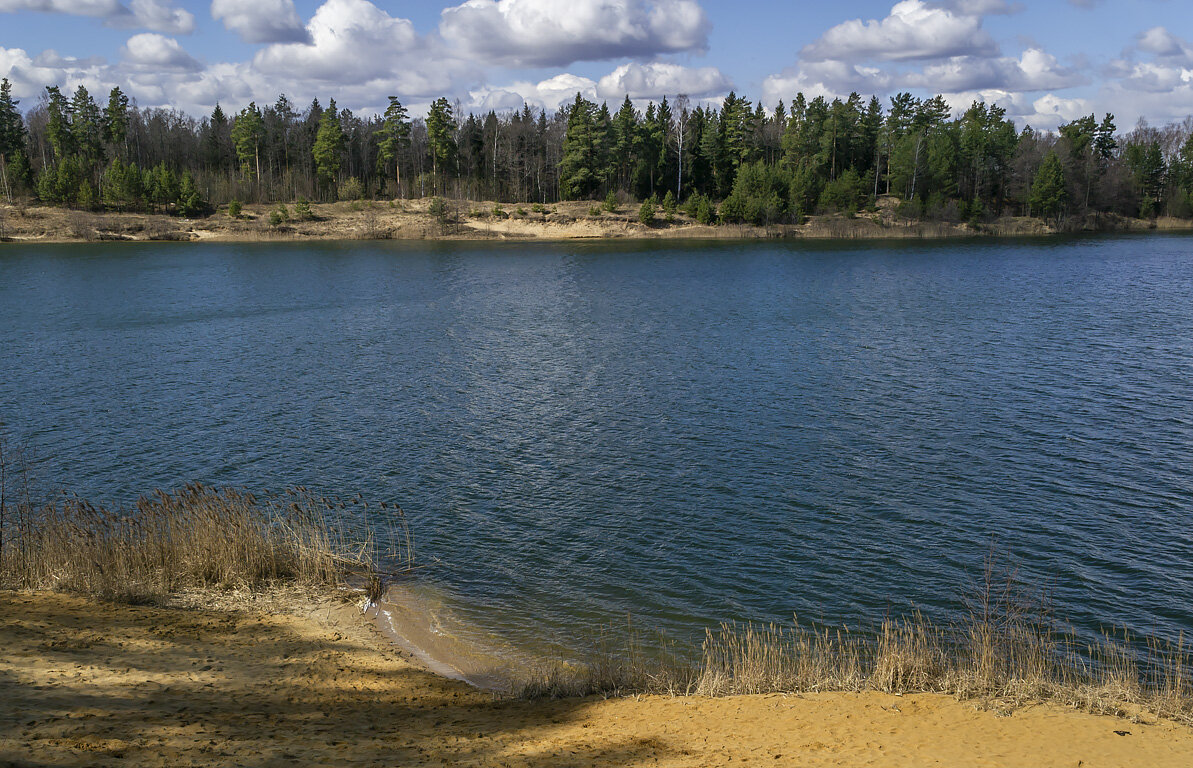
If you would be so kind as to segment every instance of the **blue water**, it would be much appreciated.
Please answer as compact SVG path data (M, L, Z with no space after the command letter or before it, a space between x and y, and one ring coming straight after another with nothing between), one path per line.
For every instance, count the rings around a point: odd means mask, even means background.
M803 618L855 626L919 606L939 620L955 618L993 540L1031 581L1053 587L1057 611L1084 633L1113 625L1168 637L1193 629L1193 241L1174 235L1070 240L838 246L776 243L568 244L0 245L0 420L11 437L29 442L42 481L112 503L193 480L260 490L295 485L400 504L411 518L421 557L440 561L423 575L463 618L518 645L582 646L597 624L634 620L685 639L722 620Z

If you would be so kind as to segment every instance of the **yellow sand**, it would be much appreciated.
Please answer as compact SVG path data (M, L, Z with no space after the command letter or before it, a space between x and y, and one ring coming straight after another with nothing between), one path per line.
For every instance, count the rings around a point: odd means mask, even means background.
M1066 766L1193 766L1193 730L1167 722L1140 723L1041 705L1002 716L944 696L866 694L770 695L719 699L650 697L525 703L494 700L491 696L423 672L399 656L351 606L324 604L302 615L117 606L61 595L0 592L0 765L60 766L207 765L286 766L310 765L657 766Z

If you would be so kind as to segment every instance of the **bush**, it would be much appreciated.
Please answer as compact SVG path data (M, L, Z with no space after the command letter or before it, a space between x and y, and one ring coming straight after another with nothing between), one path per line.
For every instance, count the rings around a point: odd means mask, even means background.
M269 221L271 225L276 228L290 221L290 212L284 204L279 204L270 214Z
M339 186L339 199L346 200L359 200L364 198L364 187L358 178L354 177L350 177Z
M177 205L177 210L180 215L186 217L193 217L202 213L207 209L207 205L199 193L191 174L188 172L183 175Z
M766 225L780 221L786 210L785 202L790 184L788 177L781 169L767 166L760 161L741 166L731 193L721 206L721 219L726 222Z
M676 200L672 192L668 190L662 202L662 207L665 213L672 217L676 213L677 207Z
M234 199L228 205L228 215L234 219L238 219L241 217L242 209L242 205L239 201Z
M602 210L599 206L591 206L588 212L589 217L598 218L601 216Z
M495 218L504 219L509 217L509 214L503 209L499 203L494 205L492 213Z
M849 169L843 173L836 179L827 183L821 193L820 204L825 209L850 213L856 213L862 196L862 189L860 177L855 170Z
M300 198L295 204L294 214L296 218L301 221L308 221L313 219L314 217L312 210L308 201L304 198Z
M643 202L639 210L638 219L641 223L649 226L654 223L656 214L655 204L652 197Z
M610 213L616 213L618 206L618 200L616 191L611 189L608 193L602 206L604 210Z
M701 193L697 193L688 198L685 208L686 213L701 224L708 225L712 223L715 217L715 211L709 198Z
M531 208L532 212L536 213L541 214L545 213L545 207L540 203L534 203Z

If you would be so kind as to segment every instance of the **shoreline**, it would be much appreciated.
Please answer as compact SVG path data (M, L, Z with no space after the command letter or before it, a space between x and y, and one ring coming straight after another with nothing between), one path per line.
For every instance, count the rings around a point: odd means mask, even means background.
M1166 218L1151 220L1092 217L1059 230L1035 218L1007 217L976 227L962 223L904 220L895 215L893 200L884 200L876 211L860 213L851 218L839 214L812 216L802 225L703 225L678 212L670 222L661 217L649 226L636 220L631 206L622 206L617 212L593 214L591 202L556 203L537 212L528 205L449 201L451 214L446 222L430 214L430 199L391 201L361 201L311 205L315 219L306 221L289 220L275 227L268 219L277 205L245 205L241 218L231 219L224 211L193 220L163 214L95 213L50 207L0 205L0 242L15 244L60 244L98 242L204 242L237 243L320 241L371 241L562 242L620 240L941 240L967 238L1028 237L1098 233L1193 232L1193 220Z
M0 765L226 765L359 764L529 766L660 764L666 766L737 765L899 766L939 763L960 766L1184 766L1193 761L1193 729L1136 712L1132 719L1089 714L1053 704L1030 704L1010 712L993 702L965 702L943 694L838 693L772 694L719 697L653 695L532 701L496 697L417 668L385 639L353 604L290 593L295 602L281 609L265 600L214 607L199 602L188 607L127 606L51 592L0 592L0 673L8 693L0 703Z

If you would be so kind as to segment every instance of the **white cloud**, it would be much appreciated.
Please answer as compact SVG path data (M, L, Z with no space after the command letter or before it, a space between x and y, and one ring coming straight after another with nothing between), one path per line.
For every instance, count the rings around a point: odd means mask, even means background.
M1164 27L1158 26L1146 31L1139 36L1137 46L1139 50L1153 54L1160 59L1176 63L1182 63L1193 66L1193 47L1186 41L1174 35Z
M590 101L597 98L597 83L588 78L568 73L563 73L539 82L520 81L498 87L481 87L469 92L470 107L480 111L503 111L520 108L525 104L551 110L557 109L562 105L573 101L578 92Z
M928 5L920 0L903 0L892 7L889 15L881 20L850 20L831 28L801 51L801 58L807 61L842 60L849 61L877 60L900 61L940 59L964 55L983 57L997 55L997 45L981 27L982 16Z
M703 10L695 0L468 0L461 5L443 10L439 30L443 38L464 53L473 55L487 62L519 66L565 66L577 61L591 61L625 57L648 57L663 53L701 51L706 48L709 24Z
M366 0L327 0L316 12L307 26L311 43L282 43L270 45L257 53L253 61L254 69L266 75L342 86L364 86L377 81L384 82L404 93L423 95L450 90L453 62L448 58L432 57L409 20L392 17Z
M1050 93L1033 101L1034 114L1022 115L1024 122L1038 129L1043 128L1053 129L1062 123L1066 123L1083 116L1090 114L1094 111L1090 102L1082 98L1062 98Z
M247 43L310 42L310 38L296 11L293 0L254 0L250 3L243 0L212 0L211 13L213 18L222 21L225 28L234 31Z
M116 0L0 0L0 12L34 11L52 13L60 13L105 18L129 12Z
M1023 10L1024 6L1018 2L1009 2L1005 0L936 0L932 5L938 7L954 10L967 15L1007 15L1017 13Z
M141 28L177 34L187 34L195 30L194 14L176 6L169 0L132 0L127 7L118 0L0 0L0 12L34 11L86 16L104 19L108 26L127 28Z
M630 63L622 65L600 79L597 85L597 93L603 99L620 99L627 95L632 99L645 99L658 100L665 96L674 97L679 94L685 94L697 99L725 95L732 87L732 81L714 67L692 68L665 62L652 62L646 64Z
M142 33L129 38L121 52L124 62L136 68L152 71L192 72L202 69L202 65L181 47L176 40L154 33Z
M1077 69L1061 66L1055 57L1038 48L1028 48L1017 58L982 59L966 56L958 57L926 66L922 71L900 79L901 85L948 92L1001 89L1005 90L1036 91L1062 89L1083 84L1088 81Z
M123 18L119 24L112 24L116 26L142 28L175 34L189 34L195 30L195 18L190 12L174 6L169 0L130 0L131 19Z

